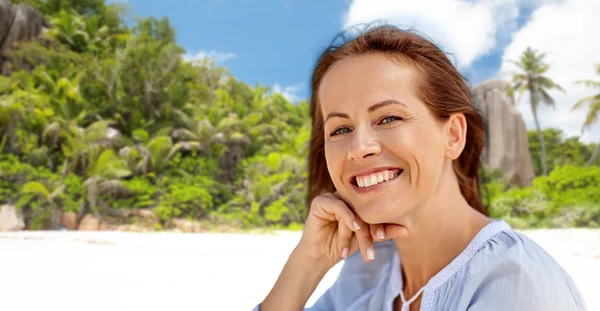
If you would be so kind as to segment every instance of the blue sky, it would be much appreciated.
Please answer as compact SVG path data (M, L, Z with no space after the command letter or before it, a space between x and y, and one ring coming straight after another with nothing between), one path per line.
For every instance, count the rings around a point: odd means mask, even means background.
M584 111L572 113L568 109L578 99L592 91L574 87L572 82L577 79L594 78L593 65L600 62L600 46L592 29L600 29L600 19L589 12L600 10L600 1L594 0L353 0L126 0L131 9L130 16L167 16L176 30L178 43L186 49L190 56L209 55L239 79L251 85L259 84L268 86L294 100L308 98L311 71L320 52L328 45L335 35L350 25L380 20L401 26L414 26L456 57L459 69L474 85L487 79L502 76L511 68L508 59L517 59L527 45L548 53L547 61L554 65L549 74L568 91L564 94L556 94L557 110L540 110L542 126L559 126L570 135L579 134ZM528 128L533 128L533 119L526 101L518 104ZM600 136L600 125L587 136L594 141ZM556 23L561 20L577 21L577 23Z
M237 78L251 85L257 83L268 86L279 85L281 89L305 99L309 96L309 84L311 72L318 55L343 28L343 15L348 11L351 1L343 0L324 1L320 0L259 0L255 1L243 0L129 0L133 15L142 16L168 17L177 31L177 40L190 54L195 55L200 52L205 55L210 53ZM481 57L469 68L461 70L471 82L477 83L494 76L501 65L501 55L499 51Z
M217 51L217 59L226 58L219 63L230 70L232 74L241 80L253 86L257 83L271 87L276 84L297 90L297 96L308 97L310 74L319 52L326 47L335 33L340 32L342 13L349 5L344 1L333 1L311 0L306 1L272 0L245 1L241 0L180 0L176 1L152 0L129 0L133 13L140 16L168 17L177 31L177 40L190 54Z

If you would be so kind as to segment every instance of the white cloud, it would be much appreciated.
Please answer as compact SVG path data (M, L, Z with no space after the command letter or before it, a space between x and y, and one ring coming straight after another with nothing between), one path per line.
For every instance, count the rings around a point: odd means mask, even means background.
M188 61L192 61L207 58L213 59L216 63L222 63L230 59L234 59L238 56L234 53L228 52L219 52L215 50L210 51L199 51L195 53L187 53L183 55L184 60Z
M382 20L389 23L403 27L411 27L426 35L439 45L447 52L456 56L457 66L461 69L468 68L476 59L493 51L498 41L503 42L517 26L516 22L519 12L516 0L478 0L474 1L454 0L431 0L409 1L385 0L354 0L345 14L343 22L345 28L359 24Z
M552 67L546 74L566 90L565 93L555 92L551 93L556 102L556 110L545 107L539 109L539 119L542 127L559 127L564 130L567 135L579 135L586 111L585 109L578 111L571 112L570 108L577 100L598 91L573 84L575 80L588 79L598 80L600 77L594 75L594 64L600 63L600 40L597 40L597 31L600 27L600 19L597 14L600 10L600 0L567 0L562 2L556 1L545 1L533 13L527 24L513 34L511 43L506 47L501 68L501 73L506 74L515 67L506 60L518 60L521 53L528 46L548 54L545 59ZM527 125L531 130L535 127L528 99L523 97L519 106ZM600 141L600 124L596 124L593 128L585 133L582 139L586 141Z
M282 94L285 98L291 102L296 102L300 100L301 100L301 98L299 94L302 90L304 88L304 84L302 83L287 86L283 87L277 83L275 83L271 88L273 93L278 93Z

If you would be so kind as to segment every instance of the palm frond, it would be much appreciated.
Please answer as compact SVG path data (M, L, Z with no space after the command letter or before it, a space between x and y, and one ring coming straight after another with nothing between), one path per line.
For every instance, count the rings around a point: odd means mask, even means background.
M550 66L549 64L540 64L538 67L534 68L534 72L538 75L541 75L545 73L549 70Z
M547 105L552 107L555 108L555 101L548 93L545 89L540 89L539 92L540 95L543 103L547 104Z
M49 198L50 194L49 190L45 187L42 183L34 181L32 181L23 185L22 192L28 194L34 194L39 195L44 198L47 199Z
M558 90L564 92L564 89L558 84L549 78L544 76L538 76L535 78L535 82L538 87L542 89L551 90L553 89Z
M591 103L584 124L582 131L583 131L583 129L588 128L593 125L597 121L600 114L600 100Z
M600 81L588 80L579 80L574 82L577 84L584 85L584 86L589 87L596 88L600 88Z
M572 106L571 111L573 111L582 108L583 105L594 100L595 98L595 96L591 95L593 96L588 96L583 98L579 100Z

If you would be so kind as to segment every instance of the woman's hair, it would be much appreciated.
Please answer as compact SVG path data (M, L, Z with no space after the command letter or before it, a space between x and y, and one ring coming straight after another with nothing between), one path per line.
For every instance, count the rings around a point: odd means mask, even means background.
M487 216L479 192L478 174L480 163L480 157L484 144L484 120L472 103L471 94L465 78L457 71L443 51L426 39L412 32L402 30L394 26L384 25L366 31L349 41L341 35L343 42L339 44L332 43L320 56L315 67L312 78L311 112L312 122L312 129L309 154L308 201L309 206L314 198L324 192L333 192L335 189L328 171L324 151L324 124L318 95L321 82L328 69L337 62L348 57L376 53L382 54L402 63L411 65L417 74L415 80L417 94L439 120L447 120L452 113L464 113L467 125L466 144L460 156L453 164L461 192L469 204L476 210Z

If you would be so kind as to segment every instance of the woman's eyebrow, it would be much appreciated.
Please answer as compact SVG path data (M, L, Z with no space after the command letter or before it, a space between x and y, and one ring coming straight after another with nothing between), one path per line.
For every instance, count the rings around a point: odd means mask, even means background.
M405 104L396 100L386 100L375 104L368 108L368 112L371 113L375 111L376 110L389 105L401 105L405 107L406 108L408 108Z
M408 108L405 104L396 100L387 100L380 102L371 106L368 108L368 112L371 113L378 109L382 108L389 105L400 105L405 107ZM331 118L332 118L336 117L349 119L349 115L345 113L337 112L332 112L327 115L327 116L324 122L326 122Z
M328 114L325 120L326 123L330 118L337 117L349 119L349 115L345 113L335 112L333 112Z

